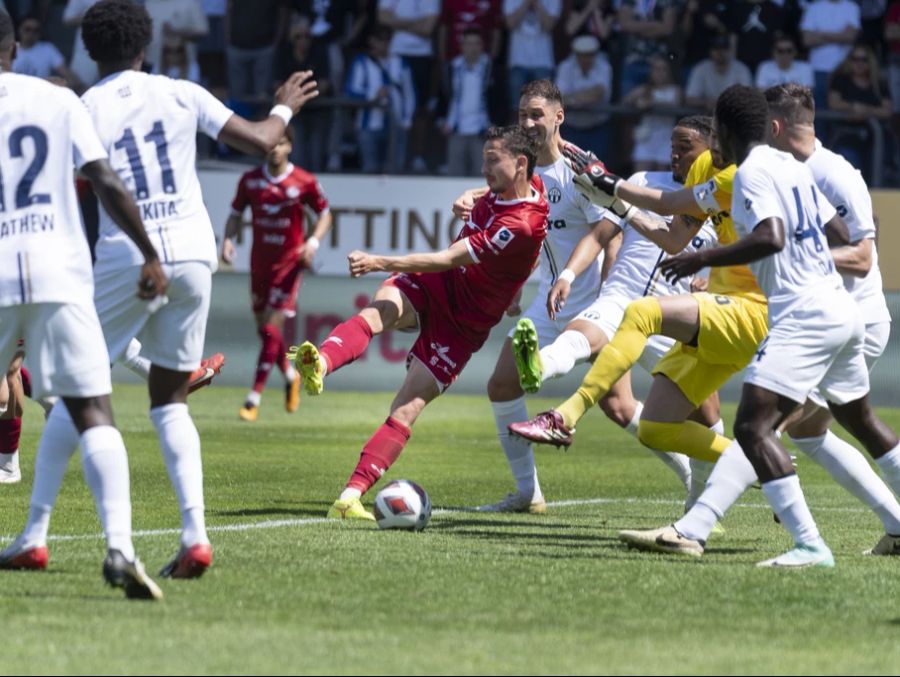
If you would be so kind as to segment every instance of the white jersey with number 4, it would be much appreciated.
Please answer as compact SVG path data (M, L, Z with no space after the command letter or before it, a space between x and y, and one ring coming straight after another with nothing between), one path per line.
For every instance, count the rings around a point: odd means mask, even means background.
M40 303L89 302L93 289L90 254L81 224L72 170L107 156L87 113L76 96L70 91L34 77L3 72L0 76L0 233L0 306Z
M233 113L206 90L190 82L126 69L108 76L89 89L82 98L90 113L113 167L133 194L149 237L163 263L202 261L214 268L218 260L214 232L202 198L200 185L196 172L196 135L198 130L215 139ZM100 208L100 234L96 249L98 269L126 267L142 263L143 258L132 242L117 229L108 214Z
M876 234L871 197L861 173L840 155L824 147L816 140L816 151L805 162L811 171L818 187L847 224L851 243L865 239L875 239ZM884 296L882 278L878 262L878 254L873 242L871 269L863 278L848 274L842 274L845 287L859 306L865 325L892 321Z
M602 207L595 205L576 189L573 179L575 174L561 156L554 164L536 167L535 171L544 182L550 211L548 219L547 235L544 242L540 259L540 284L536 299L545 300L572 253L582 238L590 233L592 225L605 217L618 224L617 217ZM600 290L603 253L573 281L565 310L559 317L564 321L571 318L594 301Z
M842 281L836 270L823 227L835 216L836 210L818 188L809 167L792 157L765 144L753 148L735 174L732 207L732 217L739 237L746 237L763 221L773 217L781 220L784 226L784 248L780 251L749 265L768 301L769 324L772 328L780 319L798 307L827 306L836 289L845 294Z

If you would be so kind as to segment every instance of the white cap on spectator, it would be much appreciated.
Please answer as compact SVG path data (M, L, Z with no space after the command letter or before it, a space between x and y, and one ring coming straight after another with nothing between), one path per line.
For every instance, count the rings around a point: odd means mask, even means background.
M574 53L591 54L598 52L600 48L599 40L594 35L582 35L575 38L572 42L572 50Z

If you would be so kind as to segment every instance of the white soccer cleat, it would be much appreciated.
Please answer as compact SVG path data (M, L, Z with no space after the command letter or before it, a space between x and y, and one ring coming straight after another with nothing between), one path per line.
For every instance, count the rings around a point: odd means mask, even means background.
M542 514L546 512L547 506L543 496L534 496L526 493L516 492L512 492L496 503L478 506L474 509L478 512L499 513L521 513Z
M625 530L619 532L619 539L624 542L630 547L641 550L694 557L699 557L703 555L705 543L701 541L688 538L679 533L673 524L658 529L642 531L636 530Z
M21 473L19 463L19 452L7 454L0 453L0 484L11 484L21 482Z
M756 567L767 568L792 568L823 567L831 568L835 566L835 561L832 552L821 538L816 544L798 544L792 549L776 557L757 563Z
M900 556L900 536L894 536L889 534L885 534L874 547L863 552L864 555L896 556Z

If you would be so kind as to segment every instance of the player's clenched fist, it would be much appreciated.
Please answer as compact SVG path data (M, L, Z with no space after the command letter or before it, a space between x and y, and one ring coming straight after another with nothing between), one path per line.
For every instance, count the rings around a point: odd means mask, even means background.
M369 254L358 250L354 250L348 254L349 271L352 277L358 277L373 272L381 270L378 264L378 257Z

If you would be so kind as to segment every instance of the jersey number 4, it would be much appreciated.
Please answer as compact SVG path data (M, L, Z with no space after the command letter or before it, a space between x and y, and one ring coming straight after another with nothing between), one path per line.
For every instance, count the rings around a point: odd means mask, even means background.
M123 135L113 146L118 150L124 150L132 172L136 200L142 200L150 197L150 191L146 172L141 157L133 130L129 127L125 129ZM162 121L156 121L149 132L143 137L143 141L155 145L157 160L161 170L163 191L167 194L173 194L177 192L174 175L168 153L168 146Z
M27 138L31 139L34 156L25 172L20 180L15 193L15 209L21 209L33 204L49 204L51 200L49 193L40 193L32 194L32 187L37 177L42 170L47 159L48 151L48 139L46 134L41 128L31 125L16 128L9 136L8 140L10 155L14 158L25 158L25 146L23 142ZM0 212L6 211L5 193L2 174L0 172Z

